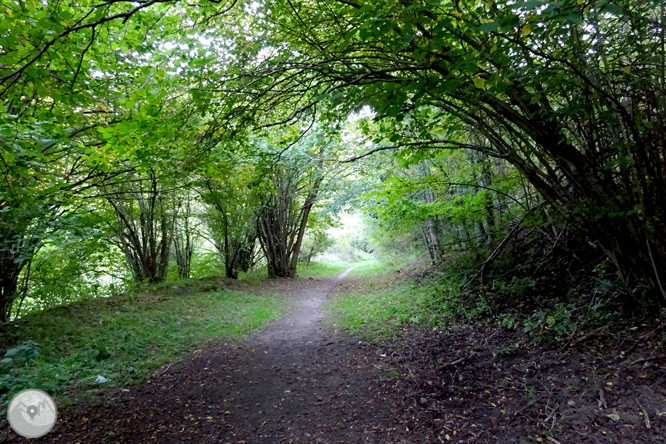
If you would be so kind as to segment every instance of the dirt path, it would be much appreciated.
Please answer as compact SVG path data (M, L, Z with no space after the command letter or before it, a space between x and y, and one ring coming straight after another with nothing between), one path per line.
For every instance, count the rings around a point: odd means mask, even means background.
M290 294L292 309L279 321L260 332L235 343L195 352L193 358L179 369L172 370L109 400L107 407L98 407L77 417L62 417L57 428L41 442L65 443L144 442L177 443L274 443L282 442L363 443L387 442L377 436L377 430L389 431L393 422L377 395L375 384L355 363L351 352L357 344L325 327L323 305L333 289L352 269L333 278L282 282Z
M405 444L429 443L564 444L582 443L663 444L666 440L666 356L651 336L622 334L614 343L591 337L583 350L537 346L521 332L489 326L453 325L442 331L412 327L401 338L368 343L334 331L325 324L324 303L331 294L352 283L352 278L339 285L349 270L332 279L271 281L269 289L287 294L292 307L283 318L262 331L236 341L214 343L194 352L185 363L155 374L151 380L99 400L99 406L80 405L66 409L54 430L38 443L170 443L225 444L286 443Z
M291 301L292 309L280 320L258 334L250 337L250 342L255 341L267 349L281 346L289 348L293 344L303 343L307 345L319 344L331 333L324 331L322 321L326 314L323 309L323 305L331 293L332 289L356 267L352 267L332 278L317 280L313 279L308 281L308 284L293 294Z

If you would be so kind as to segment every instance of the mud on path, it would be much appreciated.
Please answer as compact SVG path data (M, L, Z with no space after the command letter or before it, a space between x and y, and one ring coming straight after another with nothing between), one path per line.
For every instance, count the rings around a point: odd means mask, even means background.
M156 372L151 381L106 395L99 406L78 405L63 411L54 430L38 443L186 443L209 444L299 443L392 444L442 443L555 444L638 443L661 444L666 443L666 355L658 336L634 328L603 338L601 334L586 336L577 348L535 346L522 332L489 326L453 325L442 331L408 328L400 338L365 342L338 332L325 323L324 302L334 293L356 284L343 273L335 278L311 280L279 280L263 284L263 291L286 293L292 306L283 318L259 332L236 341L214 342L196 351L181 364Z

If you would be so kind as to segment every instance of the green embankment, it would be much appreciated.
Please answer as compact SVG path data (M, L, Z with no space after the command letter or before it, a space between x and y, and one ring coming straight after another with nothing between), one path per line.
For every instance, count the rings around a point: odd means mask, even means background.
M435 319L427 309L427 302L431 294L428 288L424 288L409 282L400 282L389 288L370 288L363 286L338 296L329 304L333 322L336 327L346 331L368 337L381 336L394 336L400 334L403 326L407 324L421 323Z
M233 290L197 291L183 294L183 289L174 286L143 294L105 299L98 299L37 313L3 327L0 345L6 351L5 358L0 365L0 390L3 408L14 393L24 388L38 388L60 397L59 403L67 402L68 396L61 396L72 390L82 392L93 387L122 386L145 378L154 370L205 344L209 340L242 335L259 328L278 317L284 305L284 298L280 296L259 296ZM109 380L103 384L94 384L98 374Z
M442 303L442 288L431 278L415 280L411 277L404 277L398 270L415 264L414 260L398 264L387 264L377 260L363 263L349 274L350 279L365 276L366 278L358 280L350 289L344 290L329 302L328 307L331 313L331 321L337 328L366 337L399 335L407 324L441 325L449 318L451 305Z

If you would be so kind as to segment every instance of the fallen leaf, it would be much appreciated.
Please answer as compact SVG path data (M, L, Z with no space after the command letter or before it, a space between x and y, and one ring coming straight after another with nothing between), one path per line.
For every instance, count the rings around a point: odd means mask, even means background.
M612 420L616 422L619 421L620 417L617 413L613 413L605 415Z

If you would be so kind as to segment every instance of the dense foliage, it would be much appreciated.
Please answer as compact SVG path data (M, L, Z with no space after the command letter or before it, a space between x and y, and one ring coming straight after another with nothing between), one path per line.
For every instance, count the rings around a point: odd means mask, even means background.
M265 264L270 277L294 277L304 248L306 263L327 245L326 230L340 209L365 207L376 245L356 240L364 252L386 250L386 239L401 239L405 246L421 241L435 264L445 263L452 250L467 250L476 258L467 274L486 301L490 292L520 293L547 269L555 273L542 286L563 279L562 268L571 257L613 280L616 274L624 292L643 302L666 298L666 149L663 3L650 0L467 1L463 2L373 0L222 2L209 0L194 4L177 0L69 2L3 1L0 14L0 320L8 320L24 311L124 290L130 285L210 273L233 277ZM510 290L491 277L498 266L515 270L522 288ZM193 269L206 262L206 272ZM526 256L546 259L524 262ZM54 285L62 277L69 285Z

